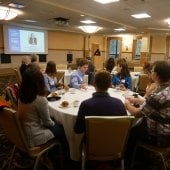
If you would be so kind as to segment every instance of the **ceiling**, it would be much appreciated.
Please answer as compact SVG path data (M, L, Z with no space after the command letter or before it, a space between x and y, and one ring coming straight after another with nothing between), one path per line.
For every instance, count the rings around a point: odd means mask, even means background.
M12 20L7 22L0 21L0 23L4 23L21 24L25 26L31 26L39 28L44 28L50 30L59 30L82 33L82 31L77 27L81 25L80 20L89 19L93 20L97 23L95 25L101 26L103 29L96 34L109 35L118 33L112 29L122 27L126 29L125 33L132 33L139 34L143 33L160 34L170 33L170 29L167 23L163 21L170 17L170 0L120 0L119 2L102 5L92 0L0 0L0 5L4 5L6 6L11 2L22 4L26 6L20 10L24 13ZM143 19L136 19L131 17L131 14L142 13L145 12L151 15L151 18ZM69 24L64 26L58 25L54 19L58 17L69 19ZM34 20L38 22L32 23L28 23L23 20ZM84 14L84 17L79 15Z

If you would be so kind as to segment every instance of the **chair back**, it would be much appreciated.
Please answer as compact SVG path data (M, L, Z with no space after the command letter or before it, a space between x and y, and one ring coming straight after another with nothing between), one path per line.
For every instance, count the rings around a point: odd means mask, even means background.
M6 88L9 84L13 84L17 83L19 85L21 84L21 80L17 71L18 70L16 70L12 68L1 68L0 71L0 92L3 93Z
M6 89L6 100L9 100L13 109L17 110L18 106L18 102L19 92L19 88L18 84L11 84L7 86Z
M57 71L56 73L56 77L58 82L63 83L64 81L64 76L65 72L63 71Z
M2 128L3 128L8 139L18 148L24 152L28 153L28 149L24 136L24 134L21 127L17 112L14 110L10 108L4 108L0 110L0 124Z
M135 118L132 116L112 116L114 117L106 116L88 116L90 117L86 117L85 122L86 120L86 131L85 136L86 144L86 158L89 160L105 160L122 159L124 156L124 152L130 128L131 128L132 122Z
M147 74L140 74L139 77L139 81L137 87L137 92L142 95L145 94L146 90L146 88L149 82L149 78Z
M67 70L67 64L57 64L56 67L57 65L57 70Z
M139 66L134 66L134 72L142 72L143 71L143 67Z

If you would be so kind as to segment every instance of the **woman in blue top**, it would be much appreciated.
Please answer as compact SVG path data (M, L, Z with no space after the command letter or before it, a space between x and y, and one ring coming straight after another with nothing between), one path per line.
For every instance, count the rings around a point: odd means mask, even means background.
M50 92L55 92L58 88L59 87L64 87L63 84L59 83L56 77L56 71L57 73L56 64L54 61L49 61L47 64L46 69L44 75L45 84L47 89L47 94L52 93Z
M113 87L118 86L119 86L120 89L123 90L129 89L132 90L132 81L128 68L128 66L125 59L123 58L121 58L117 60L117 73L114 77L112 83L115 86Z

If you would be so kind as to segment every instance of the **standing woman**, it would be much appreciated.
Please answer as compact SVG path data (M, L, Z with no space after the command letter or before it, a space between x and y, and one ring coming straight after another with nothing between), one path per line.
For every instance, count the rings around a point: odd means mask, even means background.
M117 73L114 77L112 83L114 87L117 86L119 86L120 89L123 90L129 89L132 90L132 81L128 68L128 66L125 59L123 58L121 58L117 60Z
M62 125L58 124L57 124L51 119L49 111L48 102L45 96L46 94L46 89L43 76L38 65L34 64L31 64L27 69L24 74L20 90L18 107L19 115L21 121L26 135L26 139L30 147L38 146L38 145L46 143L46 142L55 137L56 137L62 141L62 143L66 142L66 140L64 130Z

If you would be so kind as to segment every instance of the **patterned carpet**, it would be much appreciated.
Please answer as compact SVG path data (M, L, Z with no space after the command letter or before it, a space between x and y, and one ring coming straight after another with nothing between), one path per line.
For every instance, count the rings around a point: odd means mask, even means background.
M9 164L10 154L12 150L13 146L9 141L4 134L3 130L0 127L0 170L6 170ZM32 170L33 160L33 159L24 154L18 150L16 148L16 150L13 161L12 162L11 166L11 170L21 170L19 169L26 170Z
M134 170L164 170L164 168L161 161L159 157L154 155L153 154L139 149L138 153L135 159L135 163L133 169ZM12 150L13 146L8 140L4 134L3 130L0 127L0 170L6 170L8 166L9 162L10 151ZM32 170L34 160L26 155L22 153L18 150L16 150L13 161L12 162L11 170ZM120 164L115 163L111 162L100 163L98 162L94 162L86 169L91 170L120 170ZM59 170L60 168L56 166L58 165L52 167L50 165L50 161L48 164L47 161L41 161L39 169L42 170L49 170L47 169ZM75 165L75 163L71 162L67 163L66 162L67 166L66 165L64 169L61 170L77 170L81 169L79 163L79 166ZM166 158L167 170L170 170L170 154L165 156ZM129 168L125 168L125 170L129 170Z

